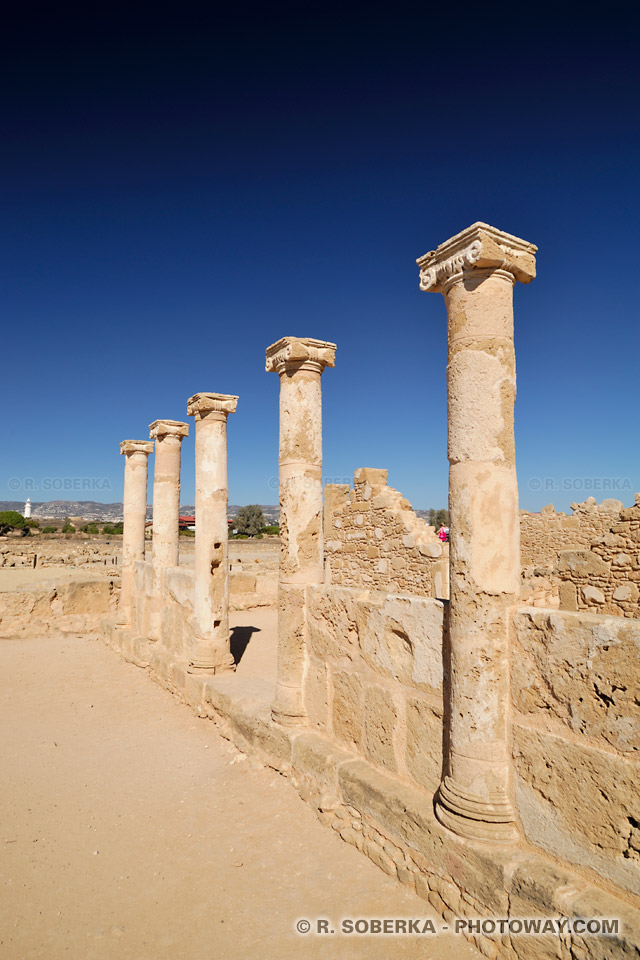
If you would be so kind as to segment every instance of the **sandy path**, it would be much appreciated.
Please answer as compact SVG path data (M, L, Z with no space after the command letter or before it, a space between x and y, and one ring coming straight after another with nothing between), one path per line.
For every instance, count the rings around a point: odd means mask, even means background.
M204 721L99 642L78 638L1 641L0 646L0 772L4 808L0 828L0 957L93 960L108 958L144 960L209 960L244 958L444 958L460 960L478 956L461 938L377 937L301 937L292 931L297 918L381 916L434 917L428 905L394 883L357 852L321 826L287 781L243 758Z

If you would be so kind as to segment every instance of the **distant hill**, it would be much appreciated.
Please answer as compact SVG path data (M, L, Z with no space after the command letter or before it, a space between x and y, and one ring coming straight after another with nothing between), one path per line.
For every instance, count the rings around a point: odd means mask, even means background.
M36 519L48 519L63 520L67 517L81 517L88 521L112 521L122 520L123 514L123 502L111 503L102 503L94 501L76 501L54 500L46 502L32 502L32 517ZM279 505L260 505L267 520L277 523L279 519ZM22 514L25 500L19 501L0 501L0 511L14 510ZM180 513L184 515L193 515L195 511L194 505L180 505ZM228 505L228 518L234 517L240 508L240 505ZM147 519L152 519L152 505L147 505Z

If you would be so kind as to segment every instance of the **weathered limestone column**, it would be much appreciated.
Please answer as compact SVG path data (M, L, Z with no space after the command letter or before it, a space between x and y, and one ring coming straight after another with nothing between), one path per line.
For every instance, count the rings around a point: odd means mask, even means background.
M520 578L520 544L513 413L516 389L513 321L513 287L516 280L527 283L535 277L535 245L478 222L418 260L422 290L444 293L448 324L448 366L447 370L450 539L450 645L449 746L444 776L436 798L436 813L441 822L462 837L506 843L518 839L512 793L509 742L509 655L508 636L509 608L517 601Z
M335 365L335 344L308 338L285 337L266 349L266 371L276 371L280 377L280 428L279 451L280 527L281 543L278 600L278 669L276 695L272 710L274 721L289 726L304 723L303 686L306 644L306 586L323 582L322 475L322 428L321 375L325 367Z
M149 426L151 439L155 439L155 458L153 500L153 538L152 561L154 599L150 621L150 639L157 640L160 635L162 584L163 570L167 567L176 566L179 561L179 518L181 449L182 439L188 435L188 424L171 420L157 420Z
M229 413L235 413L238 397L211 393L199 393L188 399L188 414L195 417L195 504L196 526L194 583L194 615L195 633L189 659L188 672L213 674L234 669L235 665L230 649L229 619L228 615L229 599L227 443L227 420Z
M145 556L145 531L147 500L148 457L153 451L153 442L147 441L124 440L120 445L120 454L126 456L125 465L123 505L123 543L122 554L121 587L117 625L123 627L131 625L131 612L134 566L137 561L143 561Z

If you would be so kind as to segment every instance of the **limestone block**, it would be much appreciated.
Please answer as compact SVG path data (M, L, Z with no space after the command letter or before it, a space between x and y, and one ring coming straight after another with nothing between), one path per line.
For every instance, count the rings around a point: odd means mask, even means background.
M418 544L419 553L423 556L433 558L437 558L441 556L443 551L442 544L438 541L434 542L430 542Z
M63 584L57 588L58 595L62 602L62 611L63 615L76 614L107 614L110 610L111 585L109 581L85 581L73 583Z
M590 578L600 576L609 577L609 565L602 560L598 555L588 550L565 550L559 552L557 569L560 575L566 574Z
M362 751L364 736L364 696L360 677L356 674L342 671L333 673L333 731L338 740Z
M442 720L443 716L442 705L425 699L415 698L408 698L406 706L406 766L412 778L432 796L437 789L442 775Z
M582 596L585 602L600 605L605 603L605 594L599 589L592 586L585 586L581 588Z
M319 728L326 731L329 723L329 699L327 667L325 663L313 657L309 657L303 683L303 696L308 721L310 726Z
M357 604L358 636L363 658L371 667L382 675L412 685L417 685L436 693L440 690L442 682L442 652L443 606L439 601L414 597L402 597L391 594L372 594L369 599L362 598Z
M194 583L194 572L192 568L178 567L171 567L164 570L163 583L163 588L166 596L182 607L191 611L193 607Z
M594 869L604 877L633 892L640 890L640 861L629 856L629 844L633 825L640 817L637 786L640 769L639 764L618 757L614 754L575 743L516 723L513 727L514 755L516 774L516 801L526 837L531 843L568 862Z
M324 787L332 797L337 789L339 765L352 759L349 754L341 750L337 744L328 738L317 733L302 733L293 738L291 759L293 774L309 776ZM336 815L340 816L340 810Z
M585 735L591 742L637 757L640 743L640 708L636 700L640 679L640 623L634 620L522 607L513 618L513 645L511 661L511 687L514 706L523 714L535 717L542 710L549 721L559 724L559 732L563 727L573 735Z
M395 754L394 737L398 723L398 712L392 696L388 690L378 686L366 686L365 691L365 731L366 753L369 759L374 763L392 771L397 771L397 763Z
M561 609L569 611L577 611L577 588L575 584L571 582L562 582L559 587L559 604Z
M388 469L370 468L360 468L355 470L354 475L354 483L359 484L369 483L372 487L381 486L386 486L388 475Z
M630 583L619 586L615 589L612 595L612 599L621 602L630 602L634 603L638 601L639 593L638 587L634 584Z
M307 597L308 606L307 617L307 640L310 652L321 661L329 659L340 659L346 655L352 657L359 656L359 649L356 606L359 593L343 587L332 587L328 589L321 587L309 587Z

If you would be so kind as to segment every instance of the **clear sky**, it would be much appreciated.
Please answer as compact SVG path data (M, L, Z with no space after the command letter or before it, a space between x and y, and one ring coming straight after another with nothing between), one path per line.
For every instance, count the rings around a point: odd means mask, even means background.
M159 418L187 420L186 399L200 390L239 394L238 412L229 422L230 501L277 503L278 377L264 372L265 347L283 335L312 336L338 344L336 369L324 372L324 477L344 482L360 466L389 467L389 482L420 508L446 505L446 318L443 297L419 292L416 258L478 219L538 244L538 279L514 290L518 387L516 434L521 506L535 510L552 500L559 510L587 496L617 496L628 504L640 486L638 427L638 222L639 73L636 39L622 5L593 16L560 6L529 5L519 19L513 7L403 6L277 4L178 6L165 18L152 7L95 3L76 10L55 5L38 15L26 4L4 19L0 189L2 193L2 451L0 499L122 499L121 439L147 439L149 422ZM183 445L183 503L194 502L193 435Z

